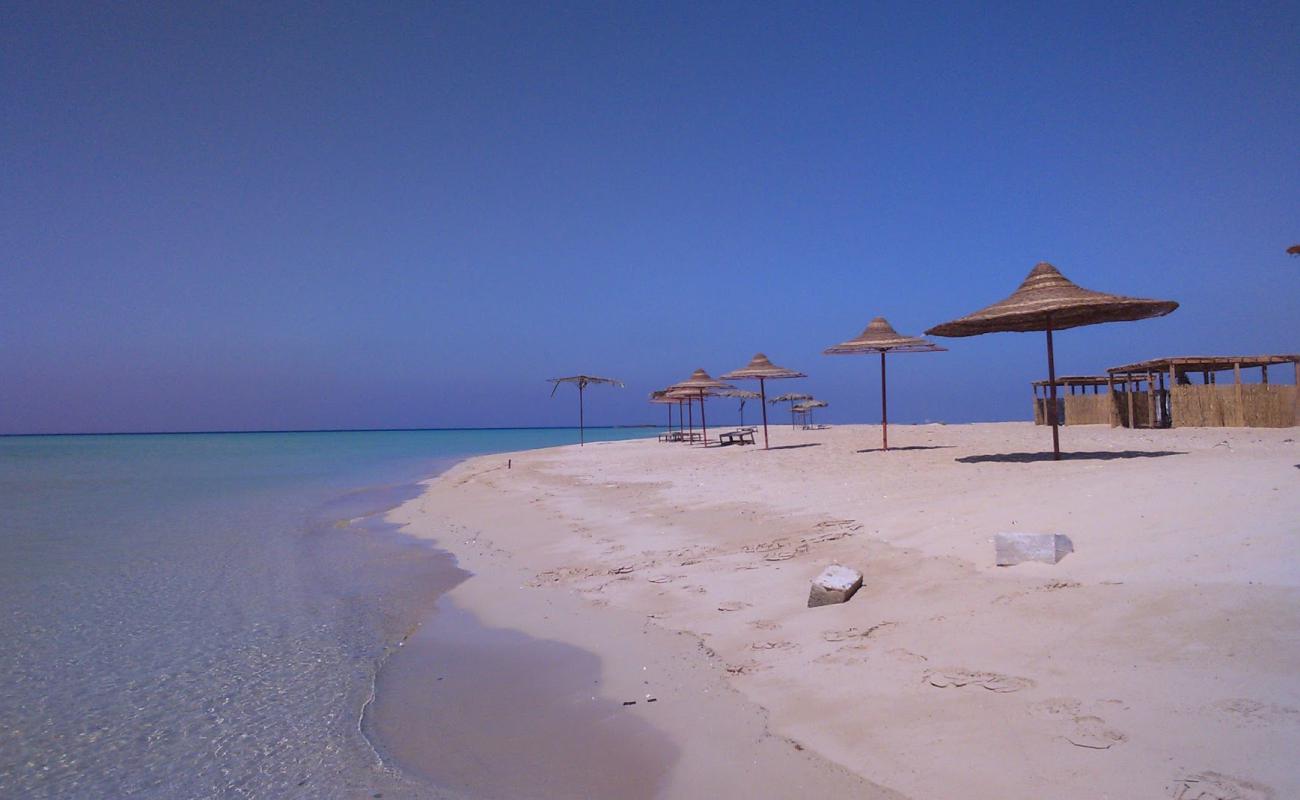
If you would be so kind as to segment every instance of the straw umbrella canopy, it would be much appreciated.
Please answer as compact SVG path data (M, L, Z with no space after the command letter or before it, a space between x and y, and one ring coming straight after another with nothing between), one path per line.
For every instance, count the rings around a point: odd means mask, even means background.
M768 438L768 428L766 406L765 381L769 379L786 379L807 377L804 373L778 366L772 364L766 355L762 353L756 353L748 364L743 368L724 374L722 378L728 380L757 379L760 384L760 397L763 401L762 405L765 449L769 449Z
M684 390L670 388L664 390L666 397L678 402L679 429L693 431L693 404L697 393ZM685 410L681 405L685 404Z
M715 396L732 398L739 400L740 425L744 426L744 420L743 413L746 401L756 399L762 399L761 393L740 389L733 389L731 390L720 390L716 391Z
M1033 268L1017 290L1007 298L958 319L932 327L925 332L930 336L961 337L997 332L1046 331L1050 397L1048 414L1052 427L1054 459L1060 460L1059 427L1056 411L1057 398L1053 342L1054 331L1087 325L1123 321L1133 321L1167 315L1179 307L1176 301L1136 298L1097 292L1080 287L1066 278L1051 264L1042 261Z
M816 399L812 399L792 406L792 411L798 412L806 415L805 425L811 424L811 413L813 409L828 407L828 402Z
M587 386L593 384L607 384L623 389L624 385L621 381L615 379L585 375L577 375L548 379L554 385L551 395L553 398L561 383L572 383L578 386L579 394L580 418L580 446L585 445L585 426L584 393Z
M669 386L669 390L679 390L688 392L698 397L701 407L701 423L703 438L703 444L707 447L707 425L705 415L704 401L706 394L722 389L734 389L735 387L713 378L702 368L695 370L688 379Z
M804 393L797 393L794 392L781 395L768 401L769 404L775 404L781 402L786 402L790 403L792 420L792 429L794 426L794 406L796 402L816 399L812 395Z
M680 400L670 396L666 390L658 390L650 393L648 400L652 403L659 404L663 404L668 406L668 422L667 429L671 432L673 427L672 420L672 408L674 404L680 406Z
M890 352L898 353L921 352L939 352L947 349L919 337L901 335L882 317L875 317L858 337L826 349L823 354L866 354L879 353L881 377L882 429L882 449L888 452L887 419L886 354Z

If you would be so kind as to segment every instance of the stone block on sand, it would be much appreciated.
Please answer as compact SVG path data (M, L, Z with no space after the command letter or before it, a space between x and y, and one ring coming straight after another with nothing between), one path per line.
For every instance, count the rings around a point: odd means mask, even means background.
M1009 566L1028 561L1056 564L1067 554L1074 551L1071 540L1066 535L1041 533L1000 533L995 535L996 565L1001 566Z
M862 585L863 575L856 570L840 565L831 565L813 580L808 600L808 608L847 602Z

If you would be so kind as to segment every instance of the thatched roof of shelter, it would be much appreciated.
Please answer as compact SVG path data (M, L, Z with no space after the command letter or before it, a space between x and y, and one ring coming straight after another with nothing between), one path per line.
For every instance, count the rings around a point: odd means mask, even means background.
M1192 356L1159 358L1111 368L1106 371L1112 374L1126 374L1156 372L1165 372L1172 367L1181 372L1213 372L1233 370L1235 368L1250 368L1289 363L1300 363L1300 354L1278 354L1274 355L1233 356Z
M817 408L828 407L828 402L814 399L809 401L793 406L793 411L806 411Z
M897 332L884 317L875 317L857 337L826 349L824 354L852 354L868 352L927 352L942 351L947 349L919 337L902 335Z
M1110 381L1109 376L1058 376L1055 383L1059 386L1083 386L1108 385ZM1047 386L1049 381L1045 379L1034 381L1030 384L1037 387Z
M772 364L766 355L762 353L756 353L748 364L744 367L722 375L721 378L727 380L754 379L783 379L808 377L803 373Z
M1034 267L1018 289L1008 298L955 320L929 328L925 334L952 337L962 337L1002 331L1041 331L1047 329L1049 321L1052 329L1057 330L1098 323L1136 320L1166 315L1179 307L1176 301L1135 298L1098 292L1080 287L1066 278L1051 264L1043 262Z

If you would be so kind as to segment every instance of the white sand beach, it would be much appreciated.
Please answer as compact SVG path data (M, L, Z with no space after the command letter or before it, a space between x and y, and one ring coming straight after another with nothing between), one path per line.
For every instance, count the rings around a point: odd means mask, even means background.
M1300 449L1295 428L1134 430L1084 425L1061 429L1066 461L1050 461L1050 431L1027 423L891 426L892 452L879 452L879 428L856 425L809 431L773 426L771 452L752 446L707 449L648 441L601 443L471 459L428 483L426 492L389 515L413 534L434 540L476 575L448 596L487 623L575 645L601 656L607 696L658 700L627 707L675 739L682 754L660 792L666 797L844 795L927 798L1283 798L1300 796L1300 566ZM1069 535L1075 550L1058 563L995 567L993 537L998 532L1045 532ZM807 609L808 582L832 562L862 570L866 583L847 604Z

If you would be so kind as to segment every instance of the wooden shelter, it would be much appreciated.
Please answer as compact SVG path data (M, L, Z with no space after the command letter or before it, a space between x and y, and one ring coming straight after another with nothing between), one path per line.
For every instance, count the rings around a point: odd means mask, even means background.
M1110 377L1104 376L1059 376L1056 380L1058 390L1056 410L1057 417L1062 425L1099 424L1108 424L1112 422L1112 399L1110 395ZM1038 380L1031 383L1034 396L1034 422L1038 425L1050 424L1047 412L1051 398L1047 380Z
M1300 424L1300 354L1245 356L1191 356L1158 358L1107 369L1113 401L1112 425L1132 427L1288 427ZM1288 384L1270 381L1269 366L1292 373L1293 382ZM1243 382L1243 369L1260 369L1260 383ZM1220 384L1218 374L1231 371L1234 380Z

